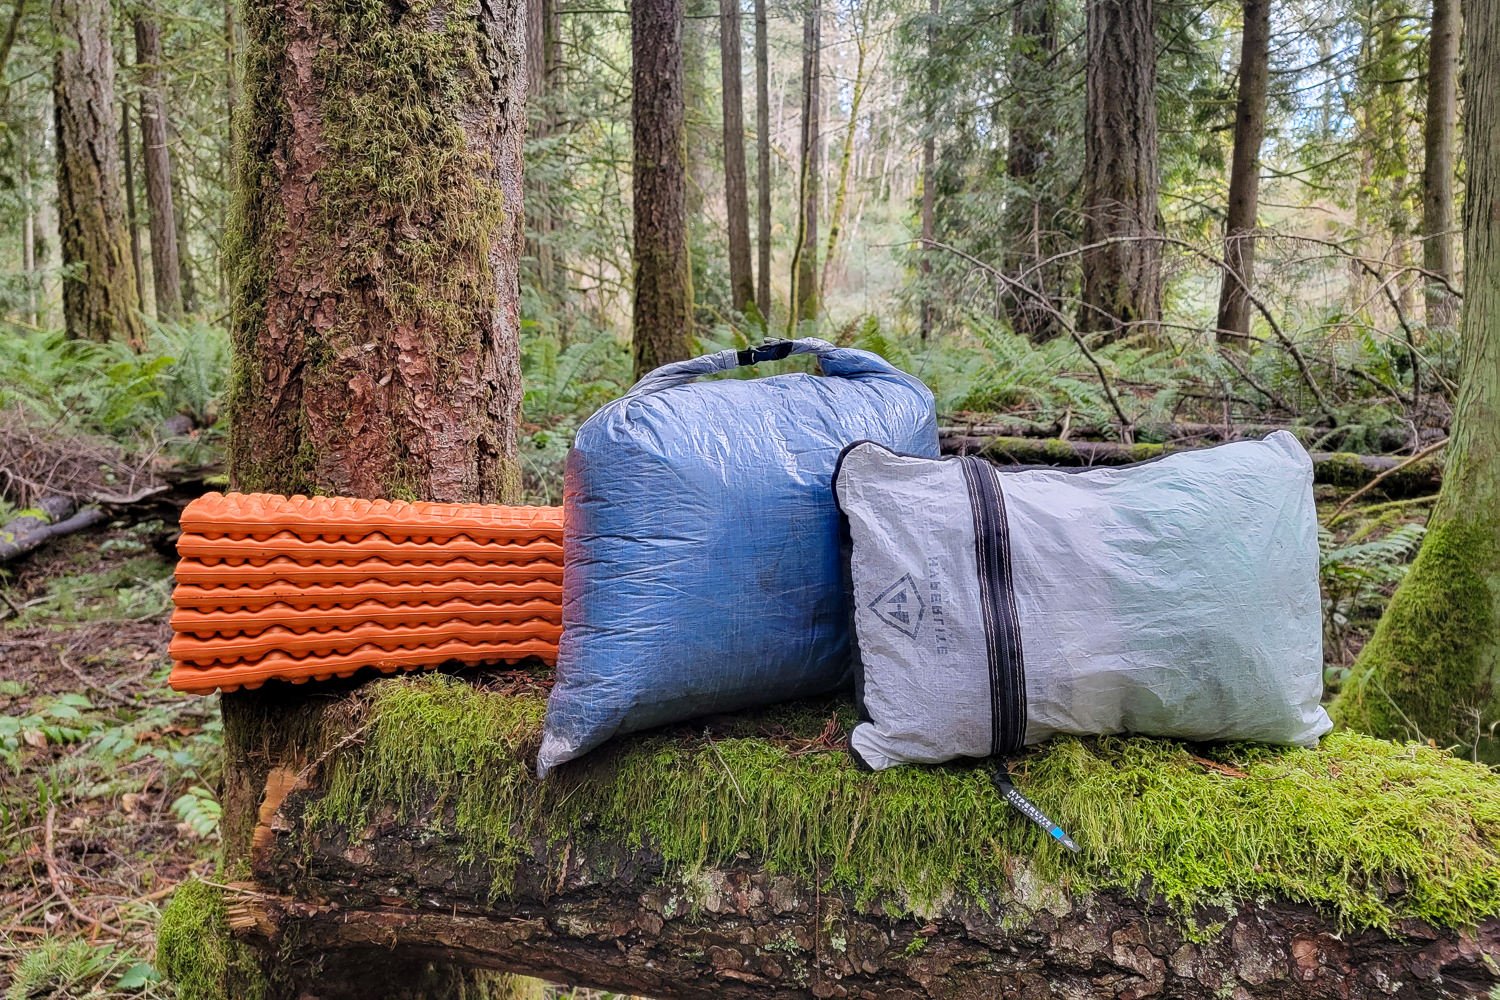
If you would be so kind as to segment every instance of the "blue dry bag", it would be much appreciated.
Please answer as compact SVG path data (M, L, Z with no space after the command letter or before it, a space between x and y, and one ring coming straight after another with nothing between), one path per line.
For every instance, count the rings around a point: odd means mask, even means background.
M619 734L699 716L826 692L850 681L850 646L832 476L841 449L857 440L872 440L909 455L937 456L934 398L923 384L872 353L802 338L739 351L730 350L658 368L580 427L565 469L564 629L538 764L539 775ZM698 377L795 353L815 354L824 378L796 372L757 380L723 379L694 383Z

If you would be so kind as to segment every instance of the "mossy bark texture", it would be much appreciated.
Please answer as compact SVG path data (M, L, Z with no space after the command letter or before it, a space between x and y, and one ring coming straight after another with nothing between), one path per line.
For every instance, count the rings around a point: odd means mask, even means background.
M145 326L138 310L139 297L136 274L131 262L121 185L120 132L116 109L109 0L53 0L51 16L56 42L53 88L58 172L58 214L62 260L64 315L68 337L99 341L122 340L138 348L145 343Z
M637 378L662 364L687 358L690 350L692 331L692 282L687 233L686 170L683 42L685 0L637 0L630 6L632 39L634 288L632 331L634 366Z
M1156 24L1154 0L1088 0L1086 7L1086 102L1083 210L1084 232L1083 295L1078 321L1080 330L1105 332L1117 336L1139 332L1153 333L1160 316L1162 287L1162 245L1154 238L1158 232L1159 157L1156 104Z
M1423 547L1353 669L1334 707L1336 720L1374 734L1421 738L1468 747L1481 759L1500 761L1500 530L1500 124L1500 7L1483 3L1467 14L1465 137L1468 172L1465 229L1466 284L1462 323L1459 391L1442 489L1431 517Z
M702 727L623 739L541 784L531 777L543 706L540 696L487 691L450 677L380 680L308 741L288 793L261 812L249 874L227 902L234 932L282 956L278 968L307 998L363 998L376 970L438 958L651 997L1067 998L1480 997L1500 980L1500 882L1494 860L1500 828L1500 793L1486 771L1440 751L1339 734L1316 750L1194 746L1149 739L1060 740L1010 762L1019 782L1081 841L1083 854L1065 855L997 798L982 764L863 773L826 735L852 721L846 705L790 706Z
M451 501L514 500L519 483L514 436L520 406L518 269L522 234L521 146L524 130L524 3L477 0L338 0L277 0L247 5L244 98L237 127L237 199L227 234L226 259L233 278L230 475L236 489Z

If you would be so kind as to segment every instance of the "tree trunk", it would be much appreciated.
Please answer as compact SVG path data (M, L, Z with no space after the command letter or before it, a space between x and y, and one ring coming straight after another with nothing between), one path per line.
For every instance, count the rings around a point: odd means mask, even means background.
M829 214L829 229L820 282L825 291L830 283L832 270L835 264L847 203L848 190L854 155L855 138L859 122L859 117L867 86L868 36L870 6L868 2L862 2L853 18L853 40L857 51L855 75L852 83L849 118L843 136L835 194Z
M933 332L935 313L932 284L932 256L937 250L931 245L935 237L936 184L935 169L936 144L934 131L937 126L935 110L929 97L927 119L923 124L923 139L921 159L921 182L920 231L922 244L920 252L919 269L922 285L922 295L919 308L919 333L921 341L926 342ZM929 19L927 27L927 57L930 62L936 58L937 23L940 10L940 0L930 0L928 9Z
M1458 114L1458 66L1461 11L1459 0L1433 0L1429 42L1423 183L1423 268L1451 283L1456 280L1453 231L1455 224L1455 132ZM1442 283L1428 279L1426 287L1427 321L1430 327L1452 327L1459 319L1459 301Z
M721 30L720 34L724 151L725 192L729 253L731 300L735 309L746 310L755 301L755 287L752 273L743 112L741 54L742 50L740 0L720 0Z
M633 353L636 378L660 365L689 357L692 332L692 282L687 236L683 38L684 0L637 0L631 7L634 148L634 192L633 203L635 277L633 323Z
M143 314L146 310L144 291L144 266L137 209L137 200L134 176L134 158L130 125L129 103L122 103L120 121L121 155L123 172L126 227L128 233L133 276L135 284L137 309Z
M1151 337L1160 318L1162 245L1157 239L1159 178L1156 95L1155 0L1088 0L1086 32L1087 54L1083 218L1084 222L1083 293L1078 324L1080 331L1106 333L1111 339L1140 331Z
M1063 267L1060 262L1043 263L1061 250L1057 229L1063 205L1054 192L1062 180L1057 175L1057 126L1053 118L1057 74L1058 31L1053 0L1020 0L1013 6L1010 72L1015 95L1011 102L1006 167L1010 188L1005 211L1005 230L1009 237L1005 268L1016 283L1002 294L1002 305L1015 332L1038 344L1065 332L1061 301Z
M560 20L556 0L528 0L528 143L547 141L557 129L560 95L557 91L561 57ZM528 200L528 226L535 233L527 252L536 262L538 284L558 313L560 343L566 347L567 324L562 321L566 308L566 285L554 244L558 221L552 202L554 191L537 186L534 173L528 179L531 184Z
M1364 647L1333 709L1341 722L1364 731L1473 747L1476 757L1500 762L1495 724L1500 721L1500 213L1495 212L1500 200L1500 5L1476 4L1468 8L1464 137L1468 171L1465 210L1466 289L1462 317L1459 386L1443 484L1419 554L1391 600L1370 642Z
M756 84L757 226L757 272L756 303L764 326L769 324L771 304L771 252L772 218L768 32L766 0L754 0Z
M806 0L808 5L805 13L802 68L803 80L802 92L797 237L791 276L793 292L788 323L789 334L794 334L799 321L816 321L820 305L817 278L819 184L821 171L820 101L821 0Z
M386 10L372 22L357 9L310 0L282 0L247 8L246 94L238 188L224 255L235 280L231 326L237 363L230 391L230 476L238 490L494 503L516 496L520 481L514 434L520 404L518 286L521 222L524 18L518 1L428 0Z
M196 313L199 307L188 226L189 205L186 198L181 171L173 170L171 177L174 210L173 214L178 255L179 281L183 311L188 314Z
M370 8L305 0L278 0L246 7L245 103L237 153L238 188L225 250L234 283L232 329L236 371L230 395L230 477L236 490L471 502L513 502L520 497L515 437L520 405L518 266L521 248L521 146L524 130L524 0L416 0L408 5ZM270 762L308 750L298 730L282 724L310 703L299 691L262 689L221 696L225 731L224 858L230 872L244 868ZM251 996L281 961L274 952L259 952L233 967L227 996ZM439 985L392 979L379 996L457 997L470 976L449 971ZM348 705L347 699L319 698L313 705Z
M54 57L54 108L58 171L58 214L64 276L63 301L67 333L70 338L103 341L120 339L138 348L144 345L145 327L140 315L138 286L131 265L120 181L121 165L114 85L114 62L110 34L110 14L107 0L52 0L52 26L59 40Z
M1237 102L1224 251L1225 271L1221 283L1216 336L1220 342L1241 347L1248 347L1252 308L1249 296L1253 287L1255 232L1257 225L1261 145L1265 134L1270 37L1270 0L1244 0L1238 98Z
M142 157L145 167L149 227L156 313L159 319L174 320L181 318L183 310L177 227L161 65L162 55L160 26L151 13L143 11L135 16L134 27L137 66L140 70L140 115L142 138Z

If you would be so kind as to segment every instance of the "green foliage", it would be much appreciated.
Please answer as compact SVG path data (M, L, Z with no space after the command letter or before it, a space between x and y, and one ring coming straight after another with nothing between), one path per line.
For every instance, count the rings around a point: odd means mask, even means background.
M1341 545L1327 528L1319 528L1320 570L1326 650L1342 649L1353 627L1371 627L1384 606L1388 592L1406 575L1410 561L1420 547L1425 530L1424 525L1408 523L1399 525L1380 537L1361 541L1358 534Z
M543 784L530 777L543 709L540 698L482 691L444 676L379 681L373 685L363 748L338 755L326 797L313 806L312 822L358 828L375 808L394 808L405 819L457 831L471 858L488 866L500 894L531 839L592 830L617 842L652 845L690 888L694 873L748 853L777 870L853 888L867 898L892 896L899 908L924 908L950 891L1005 896L1016 865L1024 861L1042 883L1073 894L1108 889L1157 892L1186 915L1198 905L1274 897L1318 905L1345 927L1389 927L1406 916L1442 926L1467 926L1500 913L1500 790L1487 771L1428 748L1395 745L1347 733L1332 736L1316 751L1235 745L1210 748L1152 739L1061 739L1024 756L1013 767L1019 784L1085 847L1075 863L994 795L983 764L861 772L844 753L806 749L833 714L841 726L853 722L847 707L789 706L739 718L722 734L693 739L671 731L623 740ZM1399 895L1385 888L1395 878L1405 883Z
M148 963L140 962L127 950L114 943L94 944L83 940L48 937L41 940L22 957L13 970L11 983L5 995L6 1000L109 1000L127 997L149 1000L171 997L163 988L156 970Z

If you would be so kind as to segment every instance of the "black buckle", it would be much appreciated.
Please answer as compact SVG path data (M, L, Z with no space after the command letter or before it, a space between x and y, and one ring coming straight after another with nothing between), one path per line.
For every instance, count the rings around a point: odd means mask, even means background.
M791 354L794 346L794 342L786 339L765 342L761 345L737 351L736 356L737 365L742 366L752 365L760 362L782 360Z

